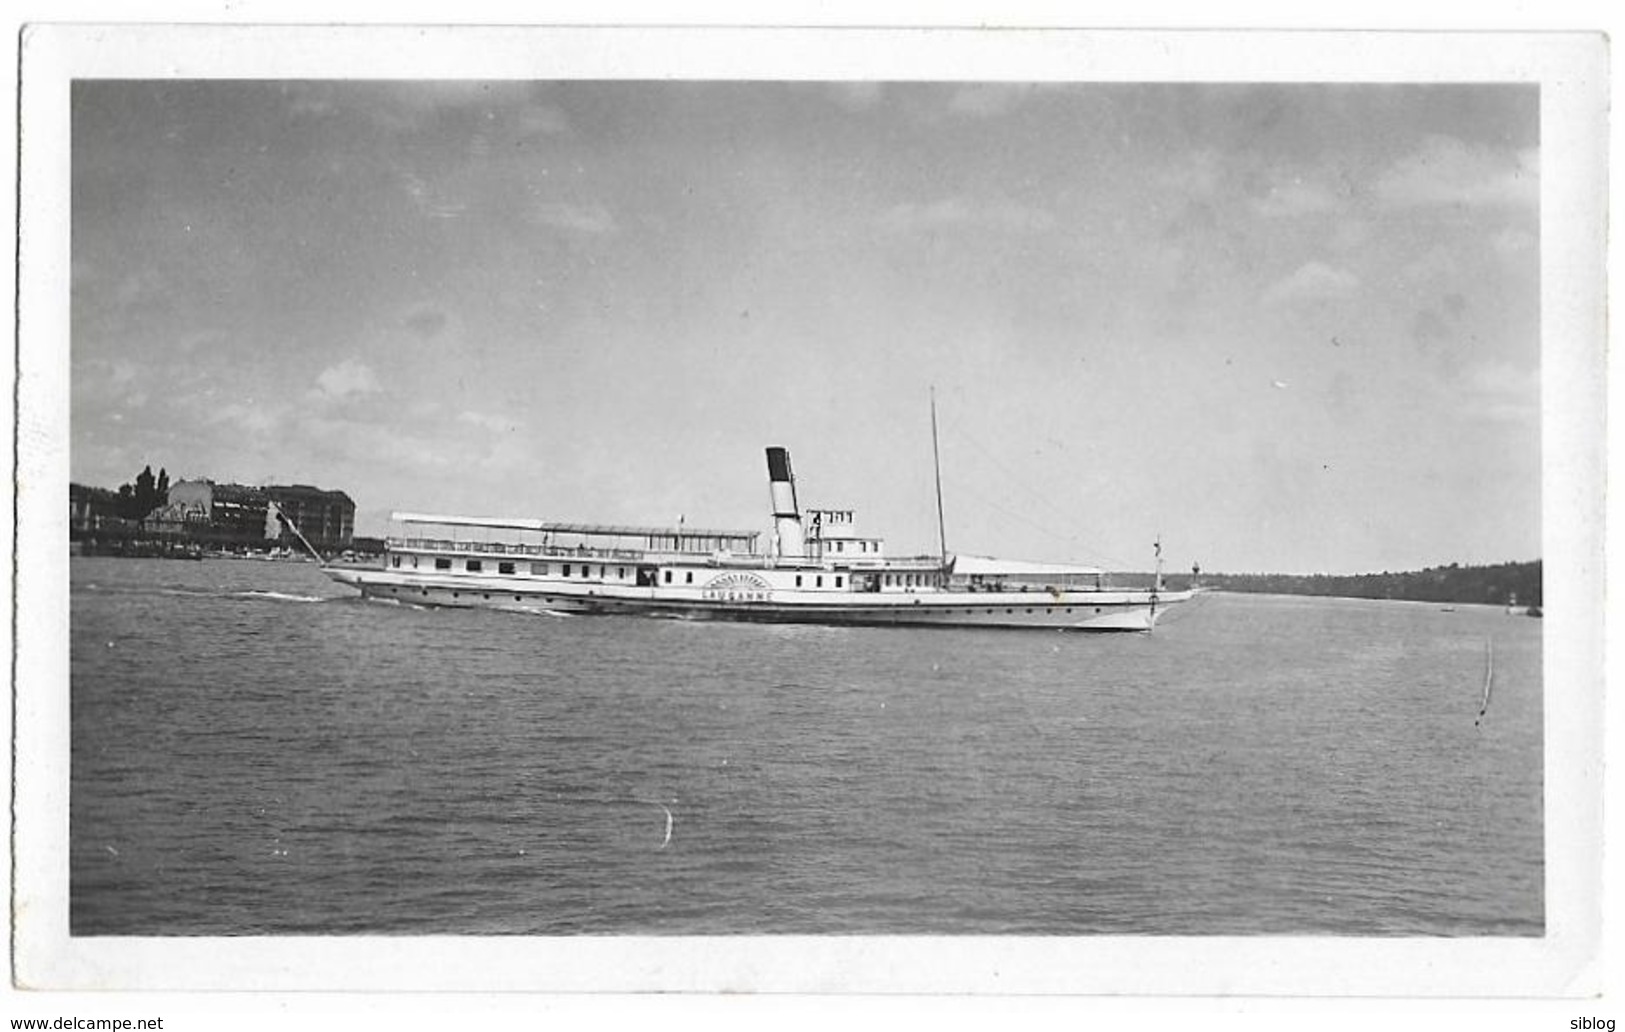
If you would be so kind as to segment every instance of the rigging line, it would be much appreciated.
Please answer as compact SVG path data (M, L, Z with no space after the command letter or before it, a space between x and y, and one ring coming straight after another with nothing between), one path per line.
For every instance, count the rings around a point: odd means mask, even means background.
M1042 493L1032 487L1013 470L988 449L967 433L954 420L948 423L948 429L957 431L963 440L970 444L990 461L1007 478L1009 482L1035 500L1059 519L1070 522L1075 518L1075 514L1068 514L1062 511ZM1069 535L1065 540L1078 545L1088 544L1078 537ZM1123 567L1127 565L1117 558L1107 557L1113 565Z
M941 467L938 440L938 428L934 384L930 391L931 428L932 432L936 501L939 531L939 557L946 570L947 557L941 474Z
M1050 528L1038 523L1019 513L1001 506L960 482L949 480L966 495L992 510L1024 524L1054 540L1062 542L1081 551L1085 557L1097 562L1103 560L1105 565L1126 569L1128 565L1116 558L1081 547L1083 543L1075 537L1058 533Z
M1042 533L1053 540L1060 541L1090 561L1125 570L1132 565L1119 558L1092 548L1079 536L1058 531L1029 517L1001 506L968 486L966 482L950 478L949 483L958 491L992 510L1016 520Z
M292 518L278 505L273 500L267 504L275 510L279 519L286 523L320 566L326 567L327 563L304 536Z

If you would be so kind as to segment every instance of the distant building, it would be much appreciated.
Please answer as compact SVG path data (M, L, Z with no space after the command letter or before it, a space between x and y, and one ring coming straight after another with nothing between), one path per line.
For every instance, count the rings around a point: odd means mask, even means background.
M267 486L264 491L275 504L298 528L316 549L341 549L350 547L354 536L355 504L345 492L338 490L324 490L308 485ZM284 542L293 543L293 534L283 533Z
M118 493L107 489L74 483L69 484L69 524L70 534L77 534L93 531L114 525L122 527L127 523L118 516Z
M76 536L115 533L123 537L138 536L172 544L184 542L231 549L262 549L273 543L290 548L302 547L277 514L279 509L319 551L336 552L353 547L355 504L345 492L302 485L255 487L238 484L221 484L205 478L178 481L168 486L167 502L139 521L118 518L119 494L105 489L69 484L69 531Z
M263 489L236 484L218 484L206 479L179 481L169 486L168 504L149 515L143 524L150 533L168 537L183 537L218 545L262 545L279 530L269 514L269 496Z

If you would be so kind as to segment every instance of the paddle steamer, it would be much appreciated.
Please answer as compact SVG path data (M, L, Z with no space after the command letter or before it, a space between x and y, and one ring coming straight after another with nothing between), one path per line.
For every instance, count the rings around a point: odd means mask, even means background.
M800 509L788 451L774 446L767 453L774 530L766 548L759 532L706 528L584 524L410 513L393 514L401 530L388 538L382 568L326 567L328 575L370 597L426 606L488 607L563 614L635 614L687 619L858 625L972 626L1131 631L1150 631L1170 606L1189 599L1193 593L1162 590L1160 571L1150 588L1115 588L1101 569L1085 566L1000 560L969 555L889 556L883 538L860 532L852 509Z

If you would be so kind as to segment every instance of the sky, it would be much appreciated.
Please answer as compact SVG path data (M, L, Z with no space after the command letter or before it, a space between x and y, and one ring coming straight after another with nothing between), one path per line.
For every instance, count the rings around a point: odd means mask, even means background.
M114 488L149 464L179 478L339 487L357 501L357 533L383 534L392 510L767 530L766 446L791 449L802 505L849 509L896 554L937 548L930 403L935 393L948 550L1148 570L1156 537L1172 569L1349 573L1540 557L1539 98L1536 86L679 82L78 81L72 90L71 478Z

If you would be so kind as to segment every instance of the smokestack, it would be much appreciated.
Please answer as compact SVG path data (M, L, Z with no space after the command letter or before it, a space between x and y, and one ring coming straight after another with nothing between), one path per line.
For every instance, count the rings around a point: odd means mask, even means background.
M788 558L801 558L805 556L805 544L788 451L781 447L769 447L766 451L776 535L779 555Z

